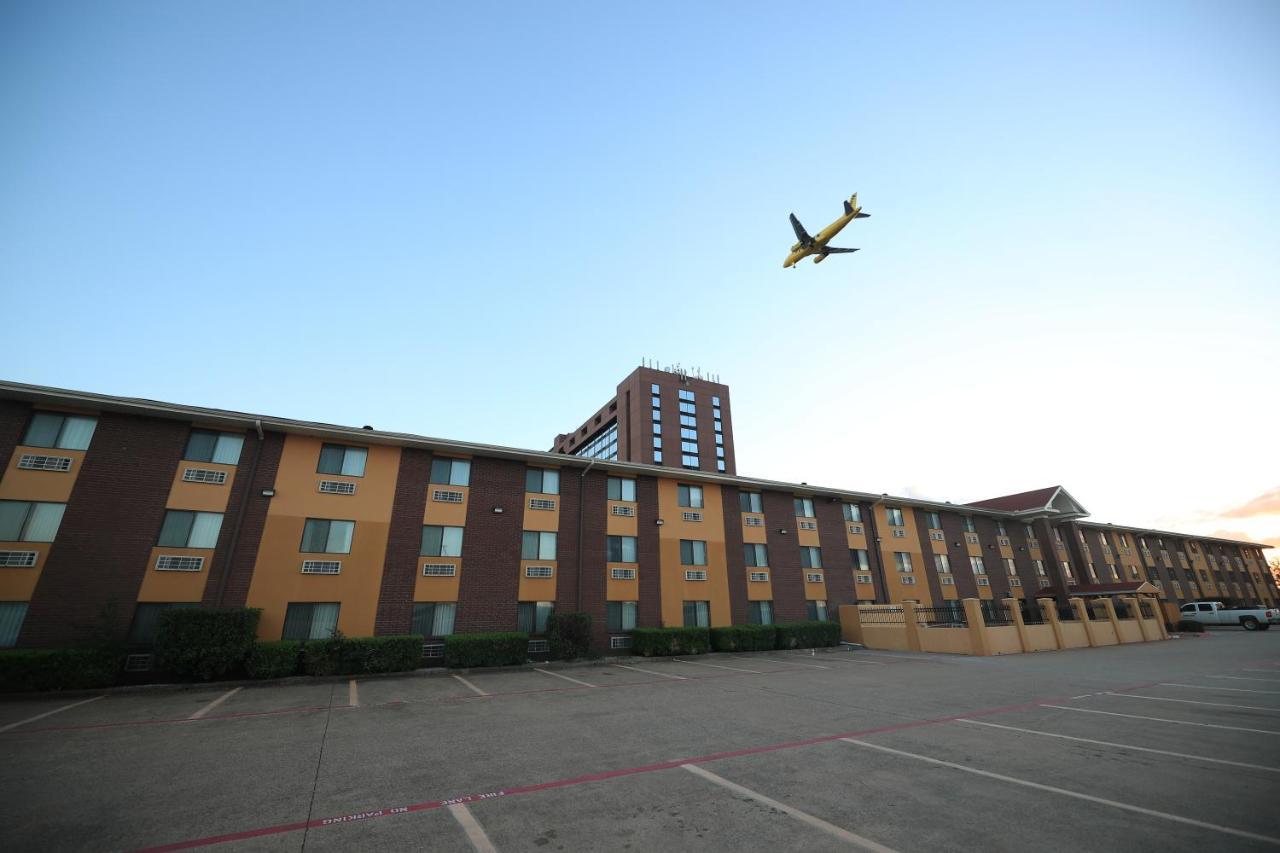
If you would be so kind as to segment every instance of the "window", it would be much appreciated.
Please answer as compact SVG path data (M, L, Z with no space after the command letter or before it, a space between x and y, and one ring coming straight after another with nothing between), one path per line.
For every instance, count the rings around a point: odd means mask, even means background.
M519 602L517 608L517 630L533 635L546 633L548 621L554 609L554 602Z
M721 420L717 419L713 423L715 433L722 433L723 429Z
M906 552L894 552L894 560L897 571L901 573L908 573L913 571L911 558L911 554Z
M1012 576L1016 576L1017 572L1014 560L1011 558L1004 558L1005 567L1008 575Z
M25 446L77 450L87 450L96 427L96 418L92 417L68 415L46 412L35 412L29 424L21 444Z
M164 518L157 545L163 547L212 549L216 547L218 537L223 517L221 513L198 512L177 510L168 510Z
M460 557L463 543L463 528L455 526L424 525L422 531L420 556L447 557Z
M850 554L854 571L869 571L868 551L864 549L850 549Z
M631 601L619 602L611 601L606 603L606 612L607 630L611 632L621 632L635 629L637 622L637 602Z
M659 450L654 450L653 455L653 462L656 464L662 464L663 460L663 453Z
M340 606L338 603L289 603L287 608L282 635L283 640L304 640L327 639L333 636L336 631Z
M898 526L902 526L904 522L903 512L901 508L891 507L887 507L885 511L887 519L889 525Z
M536 531L524 531L522 539L521 560L556 560L557 536L556 532Z
M697 432L695 429L685 428L681 428L680 433L682 440L690 440L696 442L697 436Z
M168 610L199 607L199 603L138 603L135 607L127 641L129 645L140 646L148 646L154 643L159 624L161 614Z
M827 605L826 601L806 601L807 618L811 621L827 621Z
M709 627L709 601L684 601L683 606L683 622L685 627Z
M25 602L1 602L0 607L0 647L11 647L15 645L29 605Z
M1047 577L1047 572L1043 560L1037 559L1034 562L1035 570L1037 575L1043 577Z
M727 469L725 461L722 458L717 461L717 472L725 472Z
M742 512L763 513L762 496L760 493L752 492L741 492L739 496L740 500L740 508Z
M241 453L244 439L244 435L204 430L192 429L183 456L185 460L232 465L237 465Z
M972 572L976 575L986 575L985 565L982 557L976 556L971 556L970 560Z
M951 569L948 556L944 554L934 554L935 569L937 573L950 573Z
M696 404L689 402L678 402L678 410L683 414L692 415L696 415Z
M976 533L976 528L972 517L968 516L964 516L962 520L963 522L963 528L966 533Z
M652 411L652 420L655 424L661 420L661 413L659 409L655 407Z
M678 502L680 507L701 508L704 506L703 497L703 489L699 486L679 484L678 487Z
M767 546L763 544L754 544L748 543L744 545L744 559L746 567L768 567L768 563Z
M679 421L680 425L686 427L696 427L697 425L696 417L688 415L679 415Z
M300 551L304 553L350 553L354 528L354 521L315 519L307 519L305 523Z
M860 505L847 503L843 505L843 515L845 520L851 522L862 522L861 509Z
M706 542L699 540L682 540L680 540L681 565L705 566L707 564L706 557Z
M362 448L331 444L323 444L317 469L318 473L360 477L364 475L367 457L367 450Z
M659 436L654 436L652 439L652 445L655 450L661 450L663 446L663 439Z
M1007 531L1005 525L1001 520L996 522L997 531L997 535L1002 537L1007 536Z
M748 603L748 624L770 625L773 624L773 613L771 601L752 601Z
M414 607L411 633L425 637L445 637L453 633L456 610L456 603L432 602L434 603L415 603Z
M433 484L460 486L468 486L471 463L467 460L446 458L435 458L432 462L429 482Z
M714 436L714 441L717 446L722 446L724 442L723 435L717 432Z
M688 390L680 389L678 392L678 400L692 402L696 400L696 393Z
M699 456L687 455L682 455L682 466L686 468L697 469L699 466Z
M526 492L532 493L551 494L559 494L559 471L551 469L528 468L526 474Z
M0 541L21 542L53 542L58 531L66 505L61 503L54 503L0 500Z
M803 517L810 518L815 517L814 506L811 498L794 498L794 509L796 517Z
M801 567L806 569L813 568L822 568L822 562L820 548L813 546L800 546Z
M607 562L619 562L634 563L638 561L637 552L637 538L633 536L617 536L609 535L607 539Z
M1064 575L1068 578L1073 578L1074 576L1072 568L1069 561L1062 561L1062 568Z
M636 501L636 481L633 479L629 479L614 477L609 477L607 483L607 497L609 500L624 501Z
M928 528L936 530L941 528L941 523L939 514L935 512L926 512L926 519Z

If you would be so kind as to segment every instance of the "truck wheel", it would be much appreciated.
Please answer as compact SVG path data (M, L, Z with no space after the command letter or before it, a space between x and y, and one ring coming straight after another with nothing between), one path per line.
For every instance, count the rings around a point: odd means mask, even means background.
M1259 621L1254 617L1244 617L1241 621L1241 625L1245 630L1250 631L1259 630Z

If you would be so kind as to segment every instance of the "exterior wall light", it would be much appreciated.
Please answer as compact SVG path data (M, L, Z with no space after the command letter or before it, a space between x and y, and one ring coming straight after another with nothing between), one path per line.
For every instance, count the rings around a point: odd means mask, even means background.
M502 514L504 511L503 507L499 506L495 506L491 509L494 514Z
M270 498L275 496L275 490L272 488L262 489L261 496Z
M664 525L664 520L660 518L659 518L655 520L655 525L660 526Z

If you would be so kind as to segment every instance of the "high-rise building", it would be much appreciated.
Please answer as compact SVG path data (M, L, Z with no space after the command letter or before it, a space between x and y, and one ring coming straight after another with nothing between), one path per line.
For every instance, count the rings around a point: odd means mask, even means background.
M641 366L619 383L614 397L572 432L556 436L551 452L594 458L661 465L684 469L736 474L729 391L728 386L678 369L664 370Z

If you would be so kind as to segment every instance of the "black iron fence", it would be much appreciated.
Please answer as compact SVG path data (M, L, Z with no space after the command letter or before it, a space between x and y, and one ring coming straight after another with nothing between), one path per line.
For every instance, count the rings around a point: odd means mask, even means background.
M1038 601L1024 601L1019 605L1023 623L1028 624L1045 624L1044 612Z
M1058 621L1078 621L1078 617L1074 606L1068 605L1057 605Z
M1143 619L1152 619L1156 618L1151 603L1145 600L1139 600L1139 610Z
M985 600L980 603L984 622L988 626L1006 626L1015 624L1013 617L1009 610L1008 605L1003 602L991 600Z
M886 607L873 609L859 609L860 622L864 625L901 625L905 624L903 608L899 607Z
M918 623L925 627L967 627L966 615L962 604L958 601L951 605L946 605L934 607L917 607L916 610Z
M1129 606L1126 602L1119 600L1114 600L1113 605L1117 618L1123 620L1129 620L1134 618L1134 614Z

